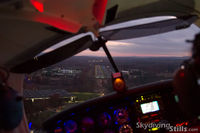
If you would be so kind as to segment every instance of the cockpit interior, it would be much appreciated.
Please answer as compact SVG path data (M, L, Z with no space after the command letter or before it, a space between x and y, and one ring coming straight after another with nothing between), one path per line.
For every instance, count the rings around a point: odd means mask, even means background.
M0 3L0 112L0 133L107 133L181 133L185 132L190 133L200 133L200 42L200 0L101 0L60 0L56 1L52 0L1 0ZM69 59L86 50L94 52L98 56L97 52L100 51L105 54L106 59L113 71L105 74L109 76L107 80L113 92L83 101L85 102L76 103L72 106L56 113L45 119L40 130L33 130L25 107L25 88L24 83L29 74L42 70L46 71L45 74L49 74L46 68L52 66L69 58ZM119 54L120 49L128 44L135 45L134 49L138 49L140 43L136 44L128 42L119 44L120 40L124 40L136 38L141 40L145 37L174 32L174 35L178 34L191 27L195 28L195 32L191 32L187 31L186 36L194 35L192 40L184 40L190 49L187 57L178 66L170 78L156 81L135 86L128 86L126 76L117 63L109 44L111 42L117 45ZM100 69L99 66L95 66L95 72L97 73L109 68L106 66ZM41 99L33 88L30 95L35 94L35 99ZM146 41L145 49L151 46L148 44L157 42ZM179 50L174 47L167 50L174 50L177 55ZM179 38L174 37L177 41L185 38L179 36ZM86 78L90 82L88 77L83 74L81 78ZM80 84L78 79L72 84ZM47 91L41 91L41 95L45 95ZM82 72L75 67L77 74ZM59 75L53 76L55 81ZM88 87L92 90L96 90L91 86ZM134 83L135 76L130 83ZM153 60L160 56L154 56ZM127 53L122 51L122 55ZM147 64L146 67L153 64ZM60 93L64 95L65 91ZM136 58L140 61L140 57ZM147 57L147 61L151 59ZM68 72L72 75L72 71ZM35 117L38 115L33 113ZM164 16L165 18L159 19ZM67 73L68 71L63 69Z

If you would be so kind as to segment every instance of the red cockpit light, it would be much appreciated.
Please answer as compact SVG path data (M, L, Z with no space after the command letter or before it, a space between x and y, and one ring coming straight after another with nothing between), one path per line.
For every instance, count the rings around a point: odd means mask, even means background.
M40 2L36 0L30 0L31 4L40 12L44 12L44 7L43 3Z
M180 72L179 76L182 78L186 75L185 74L184 72Z

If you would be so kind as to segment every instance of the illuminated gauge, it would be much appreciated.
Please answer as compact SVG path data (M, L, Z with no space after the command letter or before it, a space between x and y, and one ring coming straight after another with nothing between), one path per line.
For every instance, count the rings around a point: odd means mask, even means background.
M115 118L116 122L114 123L121 125L127 123L129 120L128 111L125 109L118 109L114 111Z
M77 131L77 127L78 127L76 122L72 120L69 120L65 122L64 125L64 126L66 133L75 133Z
M83 118L82 122L81 129L83 133L90 132L94 129L94 120L93 119L89 117L84 117L86 118Z
M98 121L100 126L105 127L110 125L111 123L111 117L108 113L104 112L105 113L102 113L99 117Z
M119 133L133 133L133 130L131 126L127 124L126 125L122 125L119 130Z

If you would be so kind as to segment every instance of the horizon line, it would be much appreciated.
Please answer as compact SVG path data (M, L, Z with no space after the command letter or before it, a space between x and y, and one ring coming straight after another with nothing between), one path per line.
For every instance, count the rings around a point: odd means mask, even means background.
M119 57L122 58L120 57L127 58L125 57L129 58L131 57L144 58L182 58L191 57L189 56L113 56L113 58ZM103 56L91 55L75 55L75 57L102 57L107 58L107 56Z

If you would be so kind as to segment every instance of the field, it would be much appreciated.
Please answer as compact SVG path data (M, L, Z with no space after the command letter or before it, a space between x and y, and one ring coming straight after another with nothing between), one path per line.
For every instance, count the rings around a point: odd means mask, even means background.
M40 129L42 125L42 123L50 117L56 114L57 113L58 113L71 107L80 103L96 97L98 97L101 95L98 93L80 92L71 92L71 96L72 94L75 98L75 101L66 101L64 105L63 106L59 106L55 108L48 108L47 110L36 112L32 112L31 114L27 113L27 115L29 123L31 122L33 126L31 127L35 129ZM39 103L35 102L34 101L34 106L33 104L32 109L36 106L38 107L40 106ZM41 106L40 108L42 109L43 107Z
M84 101L94 98L98 97L101 95L99 93L95 93L85 92L69 92L74 96L75 96L77 101Z

